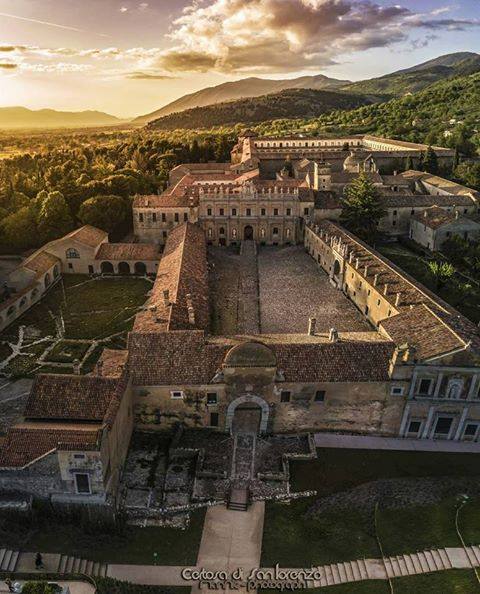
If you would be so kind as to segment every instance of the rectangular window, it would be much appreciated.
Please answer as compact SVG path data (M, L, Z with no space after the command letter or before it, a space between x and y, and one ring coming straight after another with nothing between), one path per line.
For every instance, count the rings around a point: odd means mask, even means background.
M75 473L74 478L75 476L75 486L77 494L91 494L90 479L88 474L84 473Z
M71 269L73 269L73 265L70 261L68 264L68 268Z
M421 379L419 383L418 392L419 394L424 395L429 395L432 383L432 379Z
M437 420L435 425L434 436L444 437L449 435L452 425L453 421L452 417L448 417L438 416Z
M86 458L85 454L81 454L77 453L73 455L74 459L80 460L84 460Z
M274 208L274 213L273 211L274 216L278 216L279 212L278 208Z
M391 395L400 396L404 394L404 388L401 386L392 386L391 389Z
M144 220L144 218L143 213L139 213L139 222L143 222Z
M287 208L286 211L286 215L289 216L291 215L291 208Z
M307 215L308 217L309 213L309 208L307 207L308 208L304 208L304 215Z
M232 212L231 210L232 216L236 216L237 214L237 210L236 208L232 208Z
M407 432L407 434L412 434L416 436L418 436L419 433L421 428L421 421L417 420L411 420L409 424Z
M325 400L325 394L326 394L325 390L317 390L315 393L314 401L317 402L324 402Z
M247 208L246 211L246 216L251 216L251 208Z
M212 216L212 210L213 209L209 208L207 210L207 216Z
M472 423L467 423L463 434L463 439L467 441L474 441L477 439L479 431L480 423L474 422Z
M218 427L219 421L219 414L215 412L211 412L213 413L210 413L210 426L217 427Z
M162 235L164 239L167 238L167 231L163 231L162 234Z
M184 392L182 391L172 391L170 392L172 400L173 399L183 399L184 397Z
M152 221L155 222L157 221L157 217L156 213L152 213Z
M188 220L188 213L185 212L184 215L184 222L187 222Z
M207 395L207 404L210 405L216 405L218 401L216 392L208 392Z
M162 213L161 216L161 218L162 222L166 222L166 213Z
M265 216L266 214L266 210L265 208L261 208L261 216Z
M222 208L219 209L219 214L220 216L224 216L224 209Z
M175 213L174 216L174 220L175 222L179 222L179 213Z
M291 394L291 392L289 391L281 391L281 396L280 401L283 402L290 402Z

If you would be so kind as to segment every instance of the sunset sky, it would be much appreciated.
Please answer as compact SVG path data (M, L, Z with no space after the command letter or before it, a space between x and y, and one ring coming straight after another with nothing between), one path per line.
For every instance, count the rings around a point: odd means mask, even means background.
M19 0L0 0L0 106L20 105L35 109L46 107L68 110L97 109L124 117L147 113L186 93L223 82L253 76L284 78L317 73L354 80L376 76L454 51L480 51L480 0L453 0L445 3L426 0L401 0L398 4L384 0L191 0Z

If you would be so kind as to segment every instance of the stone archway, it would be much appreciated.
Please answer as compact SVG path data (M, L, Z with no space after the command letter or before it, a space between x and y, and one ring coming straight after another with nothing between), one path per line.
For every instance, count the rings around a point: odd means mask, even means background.
M259 427L259 434L266 432L270 412L268 403L262 397L247 394L239 397L232 401L228 406L226 414L226 432L231 433L233 420L236 408L240 405L251 403L258 405L261 410L261 417Z
M246 225L244 229L244 240L253 240L254 238L254 231L252 226L250 225Z

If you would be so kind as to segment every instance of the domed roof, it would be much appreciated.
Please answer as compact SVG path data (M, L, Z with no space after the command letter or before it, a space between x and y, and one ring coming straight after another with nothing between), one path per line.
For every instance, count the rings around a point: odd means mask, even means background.
M228 367L276 367L276 357L272 350L262 343L255 341L249 341L233 347L227 354L224 361L224 365Z
M343 166L344 171L358 171L358 167L362 164L365 158L363 154L358 151L352 150L349 154L344 161Z

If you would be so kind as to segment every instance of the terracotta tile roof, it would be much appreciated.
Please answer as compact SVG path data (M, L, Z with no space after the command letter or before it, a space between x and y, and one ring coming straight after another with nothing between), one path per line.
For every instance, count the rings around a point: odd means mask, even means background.
M402 177L426 183L447 192L451 195L471 195L478 196L479 192L478 191L450 180L425 172L414 170L409 170L402 173Z
M34 254L21 264L20 268L25 268L30 270L36 273L36 277L41 276L50 270L56 264L60 264L60 259L57 257L45 251L39 251Z
M204 232L197 224L185 223L174 228L168 236L157 272L157 276L144 312L137 314L134 327L134 331L162 332L162 330L207 329L209 322L208 277L206 242ZM190 323L189 314L189 307L193 308L194 321ZM164 291L168 291L169 304L165 303Z
M420 360L424 360L465 347L465 342L448 326L424 303L409 310L403 311L396 315L381 322L381 326L389 337L398 345L408 344L416 349L416 357Z
M67 419L73 421L103 421L111 401L117 395L118 379L104 377L51 374L39 374L35 378L25 410L24 416L28 419L50 419L54 420Z
M157 246L153 244L133 243L102 243L95 257L96 260L118 260L155 261L160 259L160 255Z
M66 237L74 239L80 243L87 245L91 247L97 247L101 243L108 237L108 233L102 230L95 227L89 225L85 225L73 231L65 236Z
M401 207L429 207L434 205L447 207L460 206L474 206L475 204L474 200L468 196L457 196L453 197L449 195L412 194L390 193L383 196L384 203L388 207L392 207L396 206Z
M433 206L426 209L420 213L416 213L412 218L417 221L423 224L432 229L436 229L441 227L448 223L454 222L456 219L456 217L445 210L437 206Z
M480 334L477 326L463 316L459 312L372 248L339 225L330 221L322 220L316 225L310 227L317 233L328 234L328 241L341 241L348 254L346 258L348 262L351 252L352 256L351 265L357 269L357 273L373 286L374 277L378 274L377 285L383 296L392 306L393 317L398 314L402 314L409 311L417 306L425 305L437 318L437 323L445 325L457 336L464 346L468 345L472 350L480 352ZM419 339L426 342L419 351L428 352L428 337L420 335ZM405 323L415 323L413 315L405 318ZM437 355L444 354L441 345L437 344ZM410 328L405 328L405 333L410 332ZM367 276L365 276L365 269L367 265ZM400 296L397 304L397 295ZM387 289L385 294L385 285Z
M370 336L354 337L350 335L341 336L339 342L331 343L327 337L310 337L306 335L285 336L267 335L227 337L210 337L206 339L202 332L166 332L159 335L130 333L128 347L131 354L131 371L134 382L141 385L192 385L209 383L222 365L229 350L234 346L253 339L268 345L276 355L278 368L284 372L286 381L295 382L387 381L389 362L395 346L393 342L384 339L377 333L362 333Z
M0 467L23 467L54 450L74 450L85 451L97 449L100 437L100 426L84 425L85 426L75 425L74 427L60 426L53 424L48 425L43 423L24 423L10 428L0 451Z

